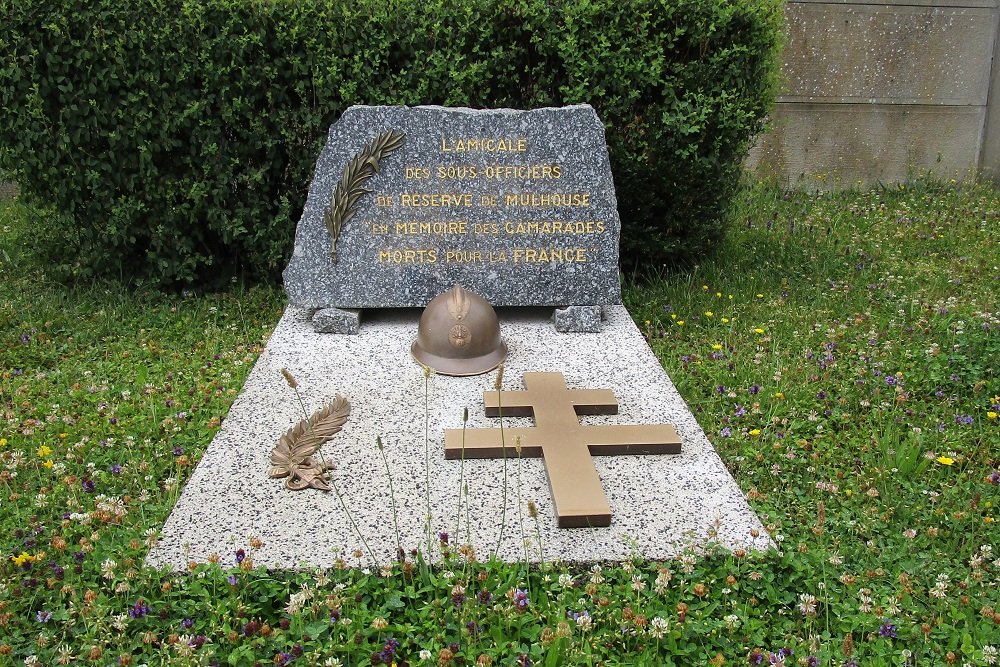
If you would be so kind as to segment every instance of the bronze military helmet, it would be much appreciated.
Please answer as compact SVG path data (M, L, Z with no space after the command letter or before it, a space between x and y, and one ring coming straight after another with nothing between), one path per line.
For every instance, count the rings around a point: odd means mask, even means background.
M457 286L437 296L427 305L420 318L417 338L411 349L411 353L418 362L444 375L465 376L482 374L497 367L507 356L508 350L501 338L497 315L489 303L479 295Z

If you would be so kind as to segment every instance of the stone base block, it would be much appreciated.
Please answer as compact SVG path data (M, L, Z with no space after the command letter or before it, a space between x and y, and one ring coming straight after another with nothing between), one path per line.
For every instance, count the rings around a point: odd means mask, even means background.
M332 333L353 335L358 333L360 328L360 310L333 308L327 308L316 311L312 319L314 330L318 333Z
M582 306L576 305L555 309L552 317L556 331L563 333L600 333L602 326L603 307L599 306Z

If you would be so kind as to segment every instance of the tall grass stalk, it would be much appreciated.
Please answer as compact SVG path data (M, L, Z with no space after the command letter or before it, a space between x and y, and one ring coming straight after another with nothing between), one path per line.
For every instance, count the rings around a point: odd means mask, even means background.
M433 549L432 530L431 526L432 518L430 495L430 466L429 443L429 380L432 370L429 366L423 366L424 384L424 442L425 464L425 504L426 508L425 519L425 537L428 556L430 555Z
M455 529L454 534L456 539L461 543L460 533L461 523L461 516L463 497L463 492L467 491L465 487L464 478L465 450L465 438L469 412L467 406L463 412L462 439L462 443L460 463L460 475L458 493L458 508L457 506ZM468 497L464 499L468 504Z
M497 376L495 381L494 388L497 393L498 403L498 414L500 421L500 431L503 466L502 507L499 528L499 532L495 549L492 557L497 560L499 551L501 547L505 528L507 504L508 482L508 465L506 453L506 449L504 423L502 403L502 386L504 366L501 363L497 370Z
M387 480L390 493L390 499L393 522L395 534L397 554L402 556L403 552L400 532L398 524L398 515L393 486L391 470L385 453L383 444L379 435L376 439L376 445L381 455L387 474Z
M544 566L546 561L545 560L544 543L540 526L539 513L536 503L532 500L528 500L527 505L529 517L533 519L539 550L539 562L540 566Z
M521 437L517 436L515 440L515 449L517 457L516 472L517 502L521 543L523 551L525 568L527 569L528 565L528 548L524 525L524 518L522 504L522 497L521 470L522 454Z
M330 476L329 481L332 489L352 526L366 550L375 568L380 570L381 566L375 554L346 504L334 477Z

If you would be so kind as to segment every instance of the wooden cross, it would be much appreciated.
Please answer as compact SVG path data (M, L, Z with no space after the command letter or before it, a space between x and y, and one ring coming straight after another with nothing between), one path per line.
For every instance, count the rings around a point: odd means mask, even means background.
M534 416L536 427L493 429L447 429L445 435L445 459L517 457L516 445L519 438L522 457L543 457L559 527L610 526L611 512L591 455L650 454L675 454L681 452L681 441L672 425L619 425L585 426L580 424L579 415L618 414L618 404L613 391L601 389L567 389L563 375L557 372L530 372L523 375L524 391L484 391L485 414L490 417L507 416Z

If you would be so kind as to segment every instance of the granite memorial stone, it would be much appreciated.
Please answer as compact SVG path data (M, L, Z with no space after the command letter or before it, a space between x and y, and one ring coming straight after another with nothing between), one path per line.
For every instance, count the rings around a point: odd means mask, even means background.
M319 322L329 330L356 330L357 315L323 312L327 310L422 306L457 283L485 297L494 306L539 306L576 307L556 320L557 328L599 330L601 307L622 302L617 262L620 224L602 123L589 105L526 111L460 109L436 107L351 107L330 129L326 146L319 156L304 211L297 228L293 256L283 276L291 304L318 311Z

